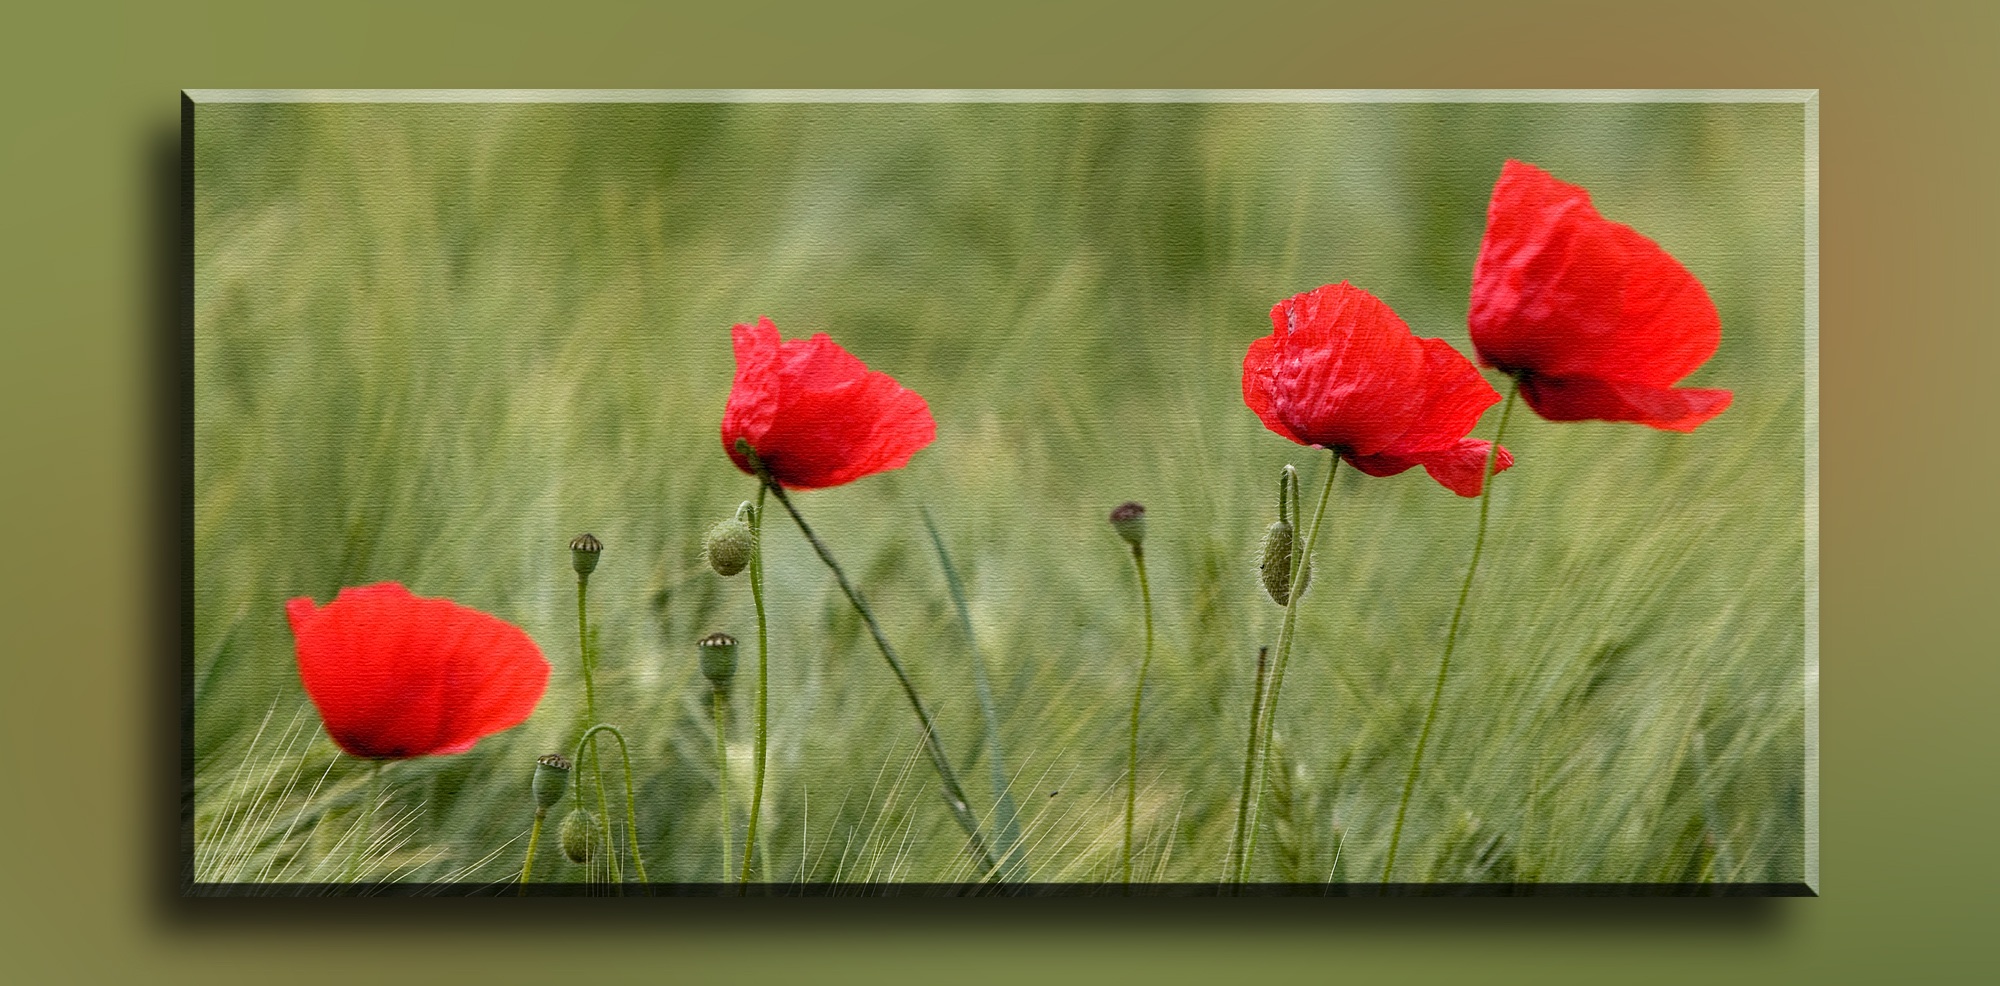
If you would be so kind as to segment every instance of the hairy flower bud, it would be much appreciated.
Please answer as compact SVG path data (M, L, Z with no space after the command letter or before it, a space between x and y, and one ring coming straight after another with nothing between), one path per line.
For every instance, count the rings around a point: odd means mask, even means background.
M726 692L736 670L737 650L737 640L730 635L718 632L702 638L697 644L702 672L716 690Z
M599 556L603 549L603 544L591 533L584 533L575 537L570 543L573 567L580 578L587 578L594 570L597 565Z
M1292 525L1283 520L1272 523L1267 529L1262 544L1260 567L1260 578L1267 593L1274 602L1281 606L1289 603L1294 558L1303 553L1297 551ZM1311 579L1310 559L1304 559L1300 585L1301 595Z
M1109 520L1117 534L1129 544L1136 548L1142 544L1146 533L1145 516L1145 508L1137 502L1125 502L1110 513Z
M739 509L736 517L720 522L710 529L706 537L704 547L707 562L718 575L729 577L738 574L747 566L756 547L756 535L748 523L749 504L745 503Z
M559 754L548 754L537 758L533 779L532 789L538 812L545 812L560 801L569 782L572 765L569 759Z
M598 822L594 814L582 808L576 808L565 818L560 828L560 841L563 853L573 863L582 864L588 862L597 850Z

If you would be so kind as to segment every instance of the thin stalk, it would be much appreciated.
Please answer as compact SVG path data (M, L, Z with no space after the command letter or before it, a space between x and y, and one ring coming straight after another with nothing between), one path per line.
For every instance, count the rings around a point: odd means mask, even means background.
M1233 841L1228 879L1233 883L1242 883L1243 850L1258 744L1258 729L1263 708L1264 688L1268 666L1269 647L1260 647L1258 652L1244 768L1235 837Z
M920 513L937 555L967 643L975 693L980 705L990 789L994 802L989 816L995 819L997 847L1002 857L1001 866L994 879L1001 881L1019 879L1026 864L1025 851L1019 832L1019 809L1008 792L1011 785L998 724L998 714L962 584L936 525L927 507L921 507Z
M721 848L721 882L727 881L731 865L730 837L731 831L729 812L728 779L725 728L725 714L726 702L723 691L719 688L712 688L712 702L715 728L719 792L719 828Z
M587 732L584 738L591 741L592 749L596 748L593 740L597 732L608 732L616 738L621 750L627 799L627 845L634 857L636 872L641 883L649 882L637 838L635 791L628 746L625 738L617 727L607 724L595 724ZM622 884L622 863L619 863L618 878ZM578 757L584 752L580 741ZM607 840L607 851L612 848ZM608 836L608 822L605 829Z
M750 519L753 546L750 564L750 576L758 628L758 664L756 714L757 723L753 764L753 794L738 884L747 887L757 837L765 775L767 748L768 688L768 637L763 586L762 555L762 518L764 510L765 484L760 482L757 502Z
M1252 804L1245 832L1243 860L1238 875L1239 882L1246 880L1252 862L1263 793L1268 784L1271 744L1282 683L1293 643L1296 618L1309 561L1316 545L1327 504L1330 499L1340 460L1336 452L1333 457L1310 531L1302 551L1295 550L1292 563L1289 596L1278 644L1278 652L1265 705L1261 744L1261 767L1256 787L1257 795Z
M363 809L363 813L357 824L358 829L356 845L343 878L343 882L355 882L359 877L364 857L372 837L372 820L380 800L383 760L370 761L370 777L367 787L369 794Z
M1154 620L1142 545L1132 544L1132 553L1140 583L1145 625L1145 651L1132 706L1128 744L1128 761L1126 803L1124 826L1123 877L1128 888L1131 882L1132 848L1136 794L1138 736L1142 701L1147 676L1154 650Z
M1462 616L1480 559L1488 524L1488 511L1499 450L1519 387L1518 379L1510 389L1496 433L1491 445L1483 476L1478 525L1469 565L1451 620L1432 697L1402 794L1382 875L1383 884L1390 881L1408 806L1418 777L1425 750L1437 714Z
M546 809L538 809L535 814L530 837L525 856L517 895L525 895L525 888L531 879L532 865L536 852L546 813Z
M832 572L847 599L863 619L884 659L897 679L908 701L920 722L925 749L942 782L942 791L954 818L966 833L980 862L979 875L984 878L998 871L995 859L980 831L980 827L938 738L934 721L862 596L850 582L828 548L817 536L792 503L782 487L767 477L765 486L790 515L822 561Z
M577 602L580 663L586 687L586 727L597 721L594 708L593 657L587 640L587 575L579 574L577 585ZM612 843L612 834L601 764L594 738L594 729L587 728L584 736L588 741L600 809L599 814L604 842L608 850ZM623 882L622 864L613 852L613 861L617 868L618 882ZM577 759L580 765L583 750L579 748ZM579 796L578 804L584 804Z

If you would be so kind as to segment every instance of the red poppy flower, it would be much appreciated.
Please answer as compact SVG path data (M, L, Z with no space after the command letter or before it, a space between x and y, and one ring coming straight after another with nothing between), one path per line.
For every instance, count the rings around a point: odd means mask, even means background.
M526 721L543 694L551 668L525 632L500 619L446 600L413 596L404 586L392 582L341 589L335 600L322 608L303 596L286 604L302 683L321 714L327 732L343 750L359 758L388 759L467 752L480 738Z
M1370 476L1390 476L1420 464L1438 483L1466 498L1479 495L1491 442L1464 437L1499 396L1469 361L1442 340L1415 337L1402 319L1377 298L1344 282L1286 299L1272 308L1273 335L1253 341L1244 362L1243 389L1245 401L1271 431L1300 444L1333 449L1346 461ZM1503 448L1498 452L1496 472L1512 466L1512 456Z
M1664 429L1689 432L1728 407L1731 391L1672 387L1713 355L1720 340L1719 314L1698 279L1656 243L1627 226L1606 220L1592 207L1587 190L1562 182L1535 166L1509 159L1492 193L1486 230L1474 271L1469 322L1471 339L1482 363L1516 375L1527 403L1546 419L1633 421Z
M874 473L899 468L935 438L935 425L924 399L885 373L873 372L821 332L806 340L780 341L778 329L766 317L754 327L738 324L732 331L737 370L721 423L721 442L739 469L754 474L748 461L735 447L739 439L745 440L777 481L787 488L810 489L837 486Z

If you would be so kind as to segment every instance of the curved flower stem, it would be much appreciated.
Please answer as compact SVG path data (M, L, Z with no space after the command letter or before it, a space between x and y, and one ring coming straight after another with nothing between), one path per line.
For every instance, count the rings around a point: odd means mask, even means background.
M1128 759L1126 809L1124 823L1123 879L1129 890L1132 870L1132 848L1136 792L1138 741L1141 707L1147 675L1154 652L1154 629L1153 614L1142 546L1135 542L1131 547L1140 585L1145 623L1145 649L1132 706L1128 745Z
M532 866L547 810L538 808L535 814L529 841L524 859L517 895L525 895L525 887L531 880Z
M1402 794L1382 875L1384 885L1390 881L1408 806L1418 777L1426 746L1434 724L1465 605L1477 570L1487 529L1489 504L1501 442L1520 386L1517 379L1510 389L1486 463L1476 536L1468 568L1451 620L1432 697Z
M587 637L587 575L579 574L577 585L577 604L580 663L586 688L586 712L584 720L587 724L596 722L594 702L593 659ZM600 810L601 833L608 850L612 843L612 834L601 764L594 738L594 730L587 729L583 737L591 742L589 746ZM623 881L622 864L617 864L619 882ZM580 765L583 752L580 745L576 759ZM584 804L583 799L579 796L578 805Z
M1269 647L1260 647L1258 652L1245 760L1235 836L1232 842L1228 882L1241 884L1242 855L1247 824L1247 811L1250 804L1258 744L1258 729L1261 717L1268 664Z
M1257 795L1252 804L1244 832L1242 860L1236 875L1239 883L1247 880L1254 852L1258 819L1270 769L1270 749L1280 693L1294 637L1296 617L1311 556L1315 548L1340 461L1335 452L1304 549L1295 551L1291 567L1291 586L1278 644L1278 652L1265 702L1261 747L1262 764L1256 786Z
M768 637L763 586L762 553L762 521L765 497L765 484L760 482L757 503L750 517L753 545L749 571L758 626L758 667L756 713L757 724L753 760L753 796L749 812L746 839L738 881L746 890L757 838L767 754L768 678Z
M847 599L863 619L886 662L897 679L922 727L922 737L927 754L939 776L949 809L967 835L980 864L979 874L982 880L998 873L996 861L980 831L980 827L937 736L934 721L863 598L850 582L830 552L791 503L783 488L773 480L765 478L765 486L790 515L822 561L831 570Z
M718 775L719 828L722 864L720 882L727 882L731 864L730 837L731 831L729 809L725 719L726 702L723 691L719 688L712 688L712 696Z
M627 804L627 844L634 858L635 866L640 883L649 882L638 841L635 792L628 745L625 738L617 727L607 724L596 724L591 727L579 742L578 757L583 755L583 740L591 741L591 748L595 749L594 737L597 732L608 732L618 740L623 761ZM619 863L618 880L623 882L622 863ZM607 842L607 851L611 850L611 845ZM608 834L608 820L605 827ZM614 860L617 854L612 853Z
M356 882L362 869L362 862L372 838L372 820L381 799L382 776L384 761L374 760L370 762L370 777L367 787L369 794L363 808L363 813L357 824L358 838L343 878L343 882Z

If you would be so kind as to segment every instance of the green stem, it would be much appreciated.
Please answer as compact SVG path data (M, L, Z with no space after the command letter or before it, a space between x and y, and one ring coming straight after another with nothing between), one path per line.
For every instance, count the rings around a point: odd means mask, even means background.
M1146 679L1154 651L1154 628L1152 608L1142 545L1133 543L1132 551L1141 590L1145 624L1145 650L1132 706L1128 744L1127 794L1124 828L1123 877L1128 889L1131 882L1133 833L1136 796L1138 737L1142 702Z
M1262 712L1266 675L1268 668L1268 647L1260 647L1257 660L1246 752L1235 835L1232 845L1228 880L1239 885L1242 881L1242 871L1248 808L1250 803L1258 743L1258 729Z
M758 629L758 665L756 715L757 724L753 764L753 793L738 884L747 888L757 837L766 769L768 702L768 637L763 586L762 553L762 518L764 510L765 484L760 482L757 504L750 518L753 548L750 565L750 575Z
M727 757L725 731L725 715L726 701L722 689L715 687L712 691L712 703L715 728L719 792L719 826L722 864L720 882L727 882L731 864L730 838L731 832L729 813Z
M524 860L519 888L516 894L525 895L525 887L531 880L532 865L536 852L546 812L544 809L538 809L535 814L531 833Z
M587 725L596 722L594 699L593 666L594 662L587 638L587 575L579 573L577 587L577 602L580 663L586 687L586 712L584 720ZM600 811L601 833L608 852L612 844L612 834L601 764L594 738L594 730L587 728L583 738L588 740ZM618 862L615 853L611 853L613 862L617 867L618 882L623 882L622 863ZM580 767L583 750L579 747L577 760ZM578 804L584 803L579 795Z
M1498 427L1490 448L1483 476L1477 531L1469 565L1450 623L1441 661L1429 707L1402 794L1382 875L1384 885L1390 881L1408 806L1418 777L1423 758L1439 707L1463 612L1478 566L1488 525L1488 511L1499 450L1519 387L1517 380L1509 392Z
M764 484L787 511L825 565L831 570L847 599L862 618L879 650L895 676L922 727L922 738L928 756L942 783L943 793L953 817L965 832L980 863L979 875L983 879L997 871L997 864L980 830L978 819L970 809L967 799L938 738L934 721L862 596L849 581L829 550L798 512L781 486L767 477Z
M1247 879L1252 861L1263 792L1267 786L1270 767L1270 751L1280 693L1293 642L1297 612L1304 589L1304 577L1317 542L1326 507L1330 497L1340 461L1336 452L1332 460L1311 528L1303 549L1294 551L1291 569L1291 586L1278 644L1278 652L1265 705L1261 745L1262 764L1256 786L1257 795L1252 804L1245 830L1243 859L1238 874L1239 882Z
M357 824L357 841L342 882L355 882L359 877L362 867L362 862L372 837L372 820L380 801L383 766L383 760L370 761L370 778L367 786L368 797L363 807L363 813Z
M586 733L584 739L590 741L592 750L595 749L595 735L599 732L608 732L616 738L621 750L627 799L627 844L634 858L636 871L640 882L649 882L637 836L635 791L629 751L625 737L617 727L607 724L595 724ZM608 821L605 828L607 838L606 849L615 859L616 855L609 841ZM618 880L623 883L622 863L619 863ZM582 744L580 740L578 752L579 759L583 755Z

